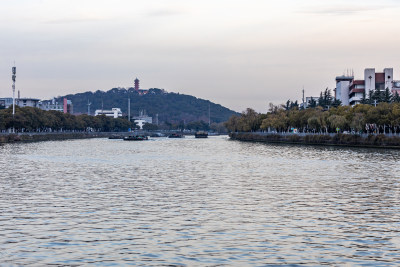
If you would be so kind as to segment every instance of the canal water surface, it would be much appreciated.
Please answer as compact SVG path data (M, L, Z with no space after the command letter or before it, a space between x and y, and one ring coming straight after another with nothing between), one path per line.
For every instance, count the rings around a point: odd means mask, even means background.
M214 266L219 265L250 266L277 265L349 265L400 266L400 151L260 144L231 141L225 135L206 139L185 138L181 139L161 138L138 142L102 139L44 142L24 144L7 144L0 147L0 265L138 265Z

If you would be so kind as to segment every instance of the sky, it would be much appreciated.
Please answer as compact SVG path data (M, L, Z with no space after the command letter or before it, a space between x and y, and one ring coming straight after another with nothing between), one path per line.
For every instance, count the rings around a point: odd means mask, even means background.
M21 91L21 97L32 97L46 99L66 94L100 90L106 91L115 87L133 87L135 77L140 79L141 88L162 88L168 91L192 95L217 103L239 112L249 107L259 112L267 112L268 103L280 104L289 100L301 100L303 86L306 96L316 96L326 88L335 89L335 76L354 70L355 78L363 79L363 69L372 67L381 72L386 67L394 67L394 79L400 80L400 0L363 1L353 0L279 0L149 0L145 1L129 0L0 0L0 97L12 96L11 66L17 65L17 79L16 88Z

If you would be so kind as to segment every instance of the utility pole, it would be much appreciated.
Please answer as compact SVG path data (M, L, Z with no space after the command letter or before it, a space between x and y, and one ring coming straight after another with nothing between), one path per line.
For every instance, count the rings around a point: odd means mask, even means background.
M128 121L130 121L130 98L128 98Z
M305 92L304 87L303 85L302 95L303 95L302 99L303 105L303 109L305 109Z
M209 127L211 123L210 114L210 104L209 102L209 107L208 111L209 115L208 113L209 121L208 120Z

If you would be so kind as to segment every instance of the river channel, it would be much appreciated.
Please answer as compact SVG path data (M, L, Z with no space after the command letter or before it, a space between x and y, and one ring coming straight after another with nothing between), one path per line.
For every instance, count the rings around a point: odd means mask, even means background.
M185 138L181 139L156 138L146 141L131 141L98 139L12 144L0 146L0 265L125 265L219 266L312 265L347 265L400 266L400 151L396 150L277 145L232 141L226 136L212 136L206 139Z

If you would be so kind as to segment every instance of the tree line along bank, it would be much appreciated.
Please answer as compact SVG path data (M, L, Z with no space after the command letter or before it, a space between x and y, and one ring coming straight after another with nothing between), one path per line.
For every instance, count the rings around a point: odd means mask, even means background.
M372 134L400 134L400 103L396 102L389 103L381 102L375 106L367 104L358 104L353 107L349 106L345 106L331 107L327 109L321 106L305 109L299 109L298 107L286 108L285 105L277 106L270 104L269 111L265 114L256 112L249 108L239 116L233 116L224 124L230 132L254 132L258 131L287 132L318 133L355 133L359 134L363 133Z
M114 118L103 115L97 116L90 116L86 114L74 115L57 111L47 111L37 108L15 106L15 116L12 115L12 106L8 108L0 110L0 132L9 132L12 128L16 132L44 132L77 131L112 132L122 132L138 128L134 122L129 121L126 117ZM216 132L226 132L226 129L222 123L213 123L210 125L203 121L194 121L186 123L182 121L178 123L165 122L162 125L148 124L143 125L143 130L179 130L183 131L185 129L197 131L200 130L212 130Z

